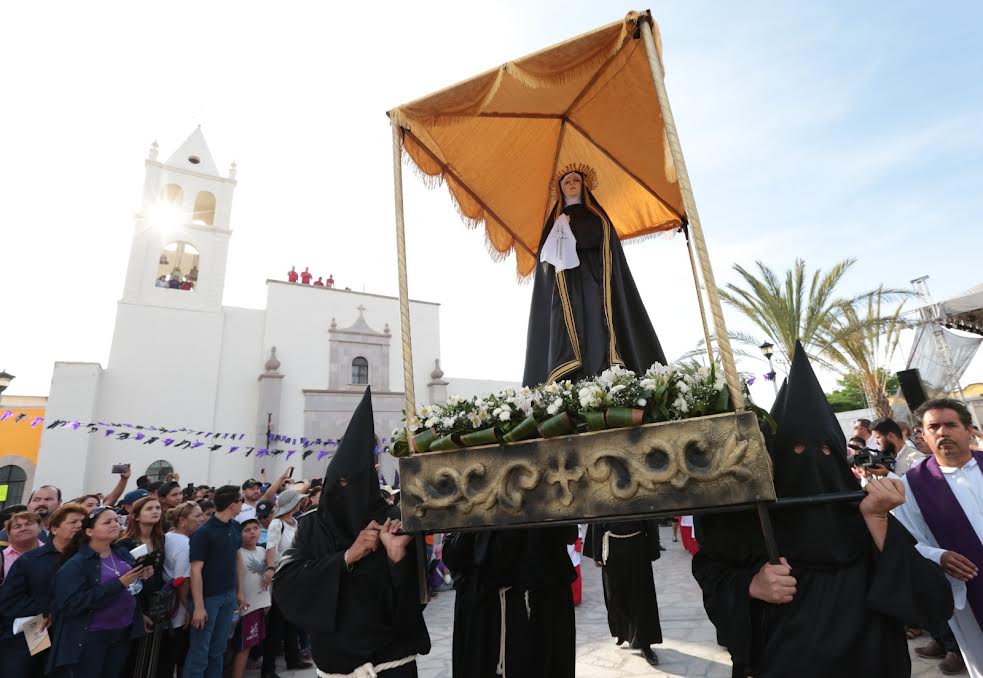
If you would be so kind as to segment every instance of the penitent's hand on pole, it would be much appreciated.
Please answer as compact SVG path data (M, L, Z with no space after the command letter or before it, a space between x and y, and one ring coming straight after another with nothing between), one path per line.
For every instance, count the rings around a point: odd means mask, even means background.
M787 560L783 556L778 564L765 563L751 581L749 588L750 597L772 604L785 604L791 602L796 592L796 579L791 576L791 568Z
M381 526L373 519L359 534L344 555L346 566L350 569L355 563L376 550L379 544Z
M886 478L872 478L864 488L868 495L860 502L859 510L863 516L876 547L882 552L886 538L888 523L888 514L895 508L905 503L905 493L902 481L884 477Z
M380 534L380 540L386 550L389 560L395 563L399 562L405 557L407 549L413 538L411 534L400 535L401 524L400 520L387 519L382 527Z

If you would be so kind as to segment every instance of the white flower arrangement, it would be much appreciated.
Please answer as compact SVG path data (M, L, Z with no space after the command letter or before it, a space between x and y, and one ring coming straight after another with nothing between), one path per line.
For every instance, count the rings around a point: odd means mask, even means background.
M579 421L583 413L601 411L611 408L633 408L646 410L648 421L666 421L721 412L728 408L726 384L719 369L655 363L640 376L620 365L614 365L596 377L573 383L569 381L556 382L535 387L509 388L502 391L468 398L453 396L443 403L420 406L415 414L404 422L410 433L415 434L422 429L432 429L440 436L456 433L467 433L494 427L506 432L528 417L541 421L563 413Z

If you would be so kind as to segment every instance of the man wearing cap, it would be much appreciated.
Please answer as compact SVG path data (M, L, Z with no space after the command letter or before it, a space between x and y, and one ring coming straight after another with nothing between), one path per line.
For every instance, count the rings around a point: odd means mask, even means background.
M256 512L257 504L261 499L272 502L277 493L288 478L288 469L262 493L262 482L253 478L246 480L241 486L244 502L241 510L236 519L240 524L248 519L257 517Z
M297 521L293 516L301 507L307 495L288 488L279 495L274 511L275 517L269 524L266 549L266 569L264 581L271 582L275 568L286 551L292 547L297 530ZM299 629L285 618L275 599L267 617L267 640L264 646L264 656L260 676L275 676L276 658L282 648L288 670L310 668L312 664L303 660L300 655L299 646Z

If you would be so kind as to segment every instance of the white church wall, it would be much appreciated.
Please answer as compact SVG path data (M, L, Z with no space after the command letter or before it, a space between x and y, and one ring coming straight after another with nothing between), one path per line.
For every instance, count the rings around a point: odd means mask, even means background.
M482 395L499 391L509 388L521 388L521 382L483 379L458 378L445 376L444 380L448 382L447 389L448 396L456 396L468 398L478 395Z
M99 416L107 421L213 430L218 390L218 372L221 358L223 314L122 303L118 304L116 324L108 367L104 373L98 408ZM183 479L208 478L210 456L199 451L166 447L159 443L147 445L104 437L93 443L89 460L94 468L109 467L114 463L126 460L132 463L136 475L143 473L149 464L160 459L168 460ZM96 480L90 472L86 481Z
M67 427L56 429L44 429L42 436L34 482L35 486L51 484L63 490L63 497L70 498L82 493L89 464L89 452L90 434ZM48 423L60 419L71 422L77 419L82 425L96 419L96 407L103 369L98 363L55 362L45 417ZM111 480L108 466L101 478L103 484ZM104 491L109 488L100 486L98 491Z
M266 356L263 351L262 342L265 313L261 310L226 307L223 311L224 318L221 355L217 380L218 394L215 410L214 423L209 430L244 433L246 437L239 443L242 448L258 445L254 436L258 394L257 377L262 371ZM255 475L253 469L254 457L245 457L242 451L229 454L223 450L206 454L209 459L209 479L212 484L239 484L244 480ZM197 482L199 478L188 478Z

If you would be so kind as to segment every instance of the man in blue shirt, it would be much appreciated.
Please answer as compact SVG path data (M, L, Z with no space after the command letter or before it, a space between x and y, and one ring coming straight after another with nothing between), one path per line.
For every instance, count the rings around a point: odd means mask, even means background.
M239 487L229 485L218 488L215 495L216 513L190 537L191 589L194 607L191 623L190 643L183 674L184 678L221 678L223 669L223 656L233 622L235 612L245 606L243 587L243 566L238 554L241 543L240 526L234 519L239 512L243 501Z

